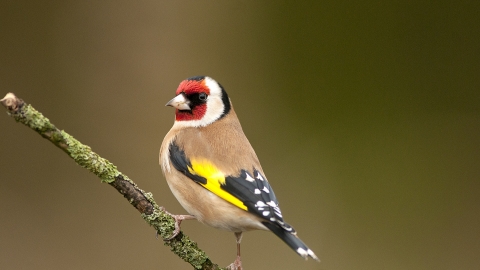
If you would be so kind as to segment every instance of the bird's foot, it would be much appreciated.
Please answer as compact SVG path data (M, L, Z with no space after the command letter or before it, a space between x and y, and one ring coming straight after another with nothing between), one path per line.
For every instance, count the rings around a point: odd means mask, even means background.
M169 241L176 237L180 232L181 230L180 226L182 221L185 220L195 219L195 217L191 215L176 215L172 214L165 210L164 206L160 207L161 211L162 211L171 216L175 221L175 228L170 237L164 238L164 241ZM158 230L156 233L156 237L158 240Z
M226 269L231 270L243 270L242 264L240 256L237 256L236 260L231 264L226 267Z

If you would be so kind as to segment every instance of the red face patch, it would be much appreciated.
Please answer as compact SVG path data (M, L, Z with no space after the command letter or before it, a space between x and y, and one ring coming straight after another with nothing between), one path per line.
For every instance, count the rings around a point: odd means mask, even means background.
M177 95L183 92L187 95L204 92L208 95L210 95L210 91L208 87L205 84L205 80L200 81L190 80L185 80L180 83L180 84L176 91L176 95Z
M181 111L177 109L176 108L176 113L175 115L176 121L183 121L198 120L202 119L205 114L207 109L207 105L206 104L202 104L194 107L192 111Z
M199 81L193 80L183 80L180 84L176 91L176 96L184 92L188 99L188 95L197 94L203 92L210 96L210 90L205 84L204 80ZM191 111L181 111L176 108L176 121L183 121L198 120L202 119L205 114L207 110L207 104L199 104L194 106Z

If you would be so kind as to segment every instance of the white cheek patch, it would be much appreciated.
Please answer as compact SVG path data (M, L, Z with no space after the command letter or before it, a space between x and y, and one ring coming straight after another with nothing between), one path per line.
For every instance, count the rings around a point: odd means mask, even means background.
M210 96L217 96L221 98L221 89L217 82L211 78L206 76L204 80L206 85L209 88L210 92Z

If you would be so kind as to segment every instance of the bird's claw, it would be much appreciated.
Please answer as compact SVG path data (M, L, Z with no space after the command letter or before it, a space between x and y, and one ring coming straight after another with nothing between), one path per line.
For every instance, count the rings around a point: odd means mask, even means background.
M164 241L169 241L176 237L180 232L181 231L180 227L181 223L184 219L181 215L172 215L170 214L175 221L175 228L170 237L164 238Z
M236 260L231 264L226 267L227 270L243 270L242 264L241 260L239 256L237 256Z
M169 215L175 220L175 225L174 223L175 228L171 235L168 237L162 239L165 241L169 241L173 239L179 234L181 230L180 226L182 221L185 220L191 219L195 219L195 217L190 215L176 215L172 214L165 210L164 206L160 207L160 210ZM156 235L157 240L159 234L157 230Z

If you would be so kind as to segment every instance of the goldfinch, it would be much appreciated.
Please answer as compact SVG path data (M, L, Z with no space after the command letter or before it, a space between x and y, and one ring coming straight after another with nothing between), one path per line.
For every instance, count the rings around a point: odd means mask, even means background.
M301 256L306 259L310 257L318 261L318 257L296 236L296 232L283 218L278 201L263 171L255 152L245 135L229 98L223 87L210 77L198 76L182 81L176 91L176 96L165 105L176 108L174 125L164 138L160 151L159 161L168 184L173 194L189 215L171 215L177 220L175 233L170 239L178 235L180 222L185 219L194 219L216 228L234 232L237 240L237 258L228 269L241 269L240 244L243 232L253 230L270 230Z

